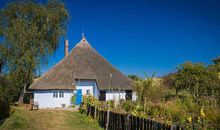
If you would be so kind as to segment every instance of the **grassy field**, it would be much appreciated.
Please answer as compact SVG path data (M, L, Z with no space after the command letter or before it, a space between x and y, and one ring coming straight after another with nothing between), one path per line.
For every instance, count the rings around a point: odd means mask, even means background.
M14 111L13 115L12 115L4 121L4 123L0 125L0 130L101 130L101 129L97 124L97 123L89 121L85 116L80 114L81 113L65 110L43 110L31 111L24 107L15 107L15 111Z

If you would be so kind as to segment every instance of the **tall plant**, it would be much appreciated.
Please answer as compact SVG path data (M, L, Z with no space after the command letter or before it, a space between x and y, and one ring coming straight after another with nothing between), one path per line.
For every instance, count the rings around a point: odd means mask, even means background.
M156 80L156 78L154 78L154 75L150 77L145 76L147 77L143 79L138 79L140 80L136 81L136 85L135 90L137 94L139 104L142 104L146 102L147 101L157 102L158 101L162 99L165 93L165 91L166 91L164 87L159 83L157 82L161 82L160 80Z

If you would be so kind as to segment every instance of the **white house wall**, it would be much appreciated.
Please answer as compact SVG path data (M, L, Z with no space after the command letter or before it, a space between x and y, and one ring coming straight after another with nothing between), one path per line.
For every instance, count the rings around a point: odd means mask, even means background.
M124 91L108 91L110 90L106 91L106 101L113 100L117 101L122 100L120 99L126 100L126 92Z
M137 96L136 92L132 92L132 101L136 101L137 100Z
M86 95L86 90L90 90L90 94L94 96L94 97L98 99L100 94L100 93L95 80L76 80L76 89L82 89L82 94L85 95Z
M39 108L51 108L62 107L62 104L65 104L66 106L66 107L71 105L71 98L73 94L73 91L71 90L63 90L64 92L64 96L63 98L59 98L59 95L58 98L53 98L53 90L46 90L40 91L40 90L38 91L34 91L34 102L38 102L39 104Z

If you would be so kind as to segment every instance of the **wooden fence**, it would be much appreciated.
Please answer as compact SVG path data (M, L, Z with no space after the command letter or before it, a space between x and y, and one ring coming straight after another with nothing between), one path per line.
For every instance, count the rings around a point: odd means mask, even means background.
M126 115L124 114L115 113L110 111L106 111L100 110L93 106L88 105L87 108L86 112L87 116L91 116L93 119L97 119L100 126L106 129L107 130L184 130L184 129L178 126L172 125L168 125L154 121L149 119L143 118L138 117L127 114Z

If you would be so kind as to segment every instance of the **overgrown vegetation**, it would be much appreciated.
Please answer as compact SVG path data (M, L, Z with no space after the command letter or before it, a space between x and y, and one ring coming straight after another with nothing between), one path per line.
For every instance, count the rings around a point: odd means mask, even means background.
M36 70L39 65L46 62L46 57L51 54L57 49L60 37L60 36L65 35L68 18L68 13L63 3L59 0L49 0L45 3L41 3L37 1L33 0L15 0L9 2L5 7L0 10L0 56L0 108L1 112L0 119L9 115L10 110L10 106L13 102L18 101L19 96L22 95L23 91L32 83L33 79L36 75ZM21 102L24 99L20 98Z
M201 63L197 63L187 62L182 64L178 67L176 73L172 73L167 75L162 78L155 78L154 76L142 78L133 75L129 76L133 79L136 84L137 101L123 101L122 99L120 103L115 103L115 101L99 102L91 97L84 97L84 103L81 110L86 110L86 104L91 104L105 110L109 110L125 114L129 113L136 116L146 118L150 118L156 121L163 122L161 123L180 125L187 129L220 129L220 106L219 97L220 79L219 74L220 70L219 65L220 58L216 59L215 60L214 64L207 66Z
M76 94L74 94L71 98L71 103L74 108L76 104Z

